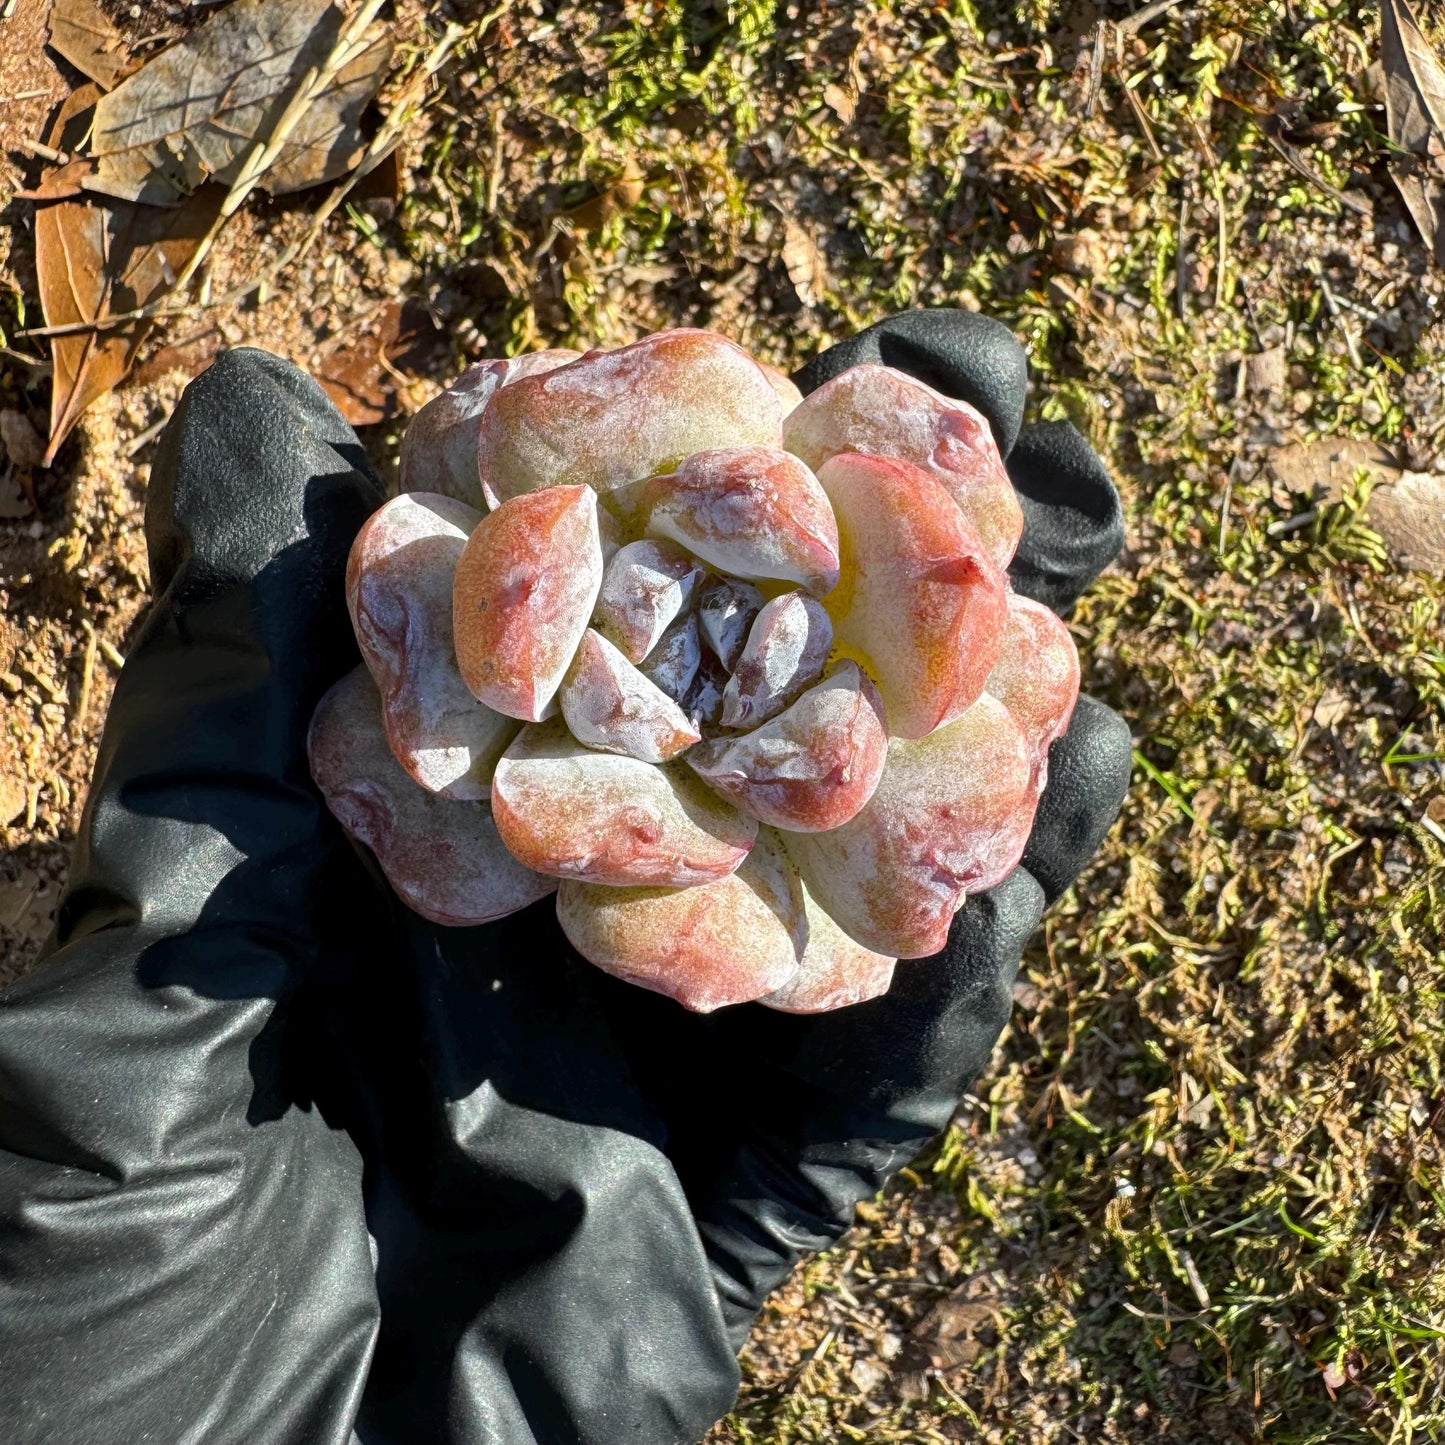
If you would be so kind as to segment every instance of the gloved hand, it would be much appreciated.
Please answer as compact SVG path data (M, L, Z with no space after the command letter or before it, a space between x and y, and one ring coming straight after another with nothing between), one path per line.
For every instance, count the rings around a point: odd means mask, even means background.
M760 1303L800 1257L839 1236L863 1199L943 1128L1006 1021L1018 958L1045 905L1067 886L1115 817L1130 772L1128 729L1108 709L1085 698L1050 755L1050 779L1022 867L961 910L943 955L899 966L889 995L833 1014L794 1018L749 1004L704 1017L603 975L569 950L549 900L483 929L438 928L402 908L326 811L307 773L305 730L320 695L357 661L341 587L349 541L382 495L356 438L314 383L276 357L245 349L224 355L185 392L154 465L146 528L157 600L118 680L62 908L44 966L0 996L0 1439L11 1445L126 1445L138 1441L649 1445L696 1440L735 1398L738 1348ZM919 312L891 319L820 356L796 378L805 391L854 361L880 358L980 407L992 421L1026 511L1014 586L1065 607L1120 546L1119 502L1099 461L1066 423L1020 429L1024 358L1002 327L961 312Z

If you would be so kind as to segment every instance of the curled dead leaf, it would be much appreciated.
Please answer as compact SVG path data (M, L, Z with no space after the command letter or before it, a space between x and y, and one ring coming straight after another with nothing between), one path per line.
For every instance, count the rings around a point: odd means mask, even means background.
M46 326L92 323L143 307L166 291L177 272L184 267L219 212L224 193L217 187L205 187L176 208L165 210L90 197L59 200L37 206L35 217L36 272ZM50 439L41 464L47 466L85 408L116 385L129 371L150 323L143 318L109 328L51 337L53 376ZM51 144L59 147L75 128L82 127L99 91L92 84L78 89L63 105L50 135Z
M390 302L353 335L344 339L325 356L316 378L349 423L355 426L372 425L385 419L396 410L398 373L419 374L445 353L448 343L423 304L415 299Z
M1381 55L1384 73L1384 93L1389 139L1406 154L1390 156L1391 175L1423 240L1438 265L1445 265L1445 67L1420 28L1406 0L1381 0Z
M782 260L789 278L801 302L810 308L821 299L823 274L822 255L813 234L789 216L785 219Z

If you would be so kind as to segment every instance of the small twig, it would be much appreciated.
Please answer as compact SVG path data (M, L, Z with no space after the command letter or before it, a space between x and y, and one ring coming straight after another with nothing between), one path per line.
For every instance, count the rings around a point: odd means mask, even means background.
M1272 523L1265 529L1269 537L1277 537L1287 535L1308 526L1318 519L1319 513L1318 509L1310 509L1295 516Z
M118 670L124 666L125 659L114 646L114 645L102 636L98 638L98 647L103 656Z
M1145 110L1128 79L1123 79L1120 83L1143 136L1156 162L1162 163L1164 155L1154 135L1153 129ZM1117 42L1122 38L1116 30L1116 53L1122 64L1122 46Z
M72 723L78 732L83 729L92 689L98 640L93 626L87 619L82 619L81 626L86 638L86 644L83 657L81 682Z
M1186 319L1187 307L1186 257L1186 230L1188 219L1189 197L1189 185L1187 177L1181 186L1177 232L1176 253L1176 309L1180 320Z
M1363 370L1362 361L1354 337L1346 325L1342 316L1340 307L1317 259L1310 258L1308 268L1318 281L1327 308L1344 341L1352 362L1357 370Z
M49 96L51 90L47 87L22 92L11 95L0 96L0 104L6 104Z
M1106 43L1106 28L1109 22L1101 18L1096 25L1090 68L1090 73L1086 107L1086 115L1091 119L1096 113L1102 85L1104 48Z
M167 415L137 435L131 442L126 450L127 458L134 457L151 441L157 437L165 427L171 418Z
M1125 34L1134 34L1178 4L1183 0L1152 0L1152 2L1125 19L1116 23L1118 30Z
M21 138L20 147L29 154L49 161L57 165L66 165L70 163L71 158L69 154L52 147L39 141L28 138Z
M52 364L48 359L34 357L6 346L0 346L0 354L21 363L37 369L50 369Z
M1361 215L1370 216L1370 208L1366 203L1337 189L1311 168L1301 161L1291 148L1267 129L1262 127L1261 132L1269 143L1294 170L1339 203Z
M1168 1323L1191 1323L1199 1321L1203 1311L1192 1314L1146 1311L1134 1305L1128 1301L1121 1301L1123 1308L1137 1317L1148 1320L1159 1320Z
M1218 236L1217 243L1218 255L1216 269L1215 307L1222 308L1227 302L1225 287L1227 248L1227 223L1222 176L1212 147L1197 119L1191 115L1189 121L1211 174L1216 203Z
M1181 1248L1177 1251L1188 1280L1202 1311L1210 1309L1211 1298L1203 1282L1194 1259L1188 1250Z

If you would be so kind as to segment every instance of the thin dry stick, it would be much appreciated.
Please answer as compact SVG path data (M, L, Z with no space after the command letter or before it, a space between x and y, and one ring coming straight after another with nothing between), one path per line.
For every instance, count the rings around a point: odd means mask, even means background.
M1132 15L1117 23L1117 28L1123 33L1134 34L1183 0L1155 0Z
M1187 316L1186 246L1190 188L1186 177L1181 187L1177 231L1176 254L1176 307L1179 318L1183 321Z
M1336 201L1358 214L1369 216L1371 212L1369 205L1356 197L1340 191L1300 159L1293 149L1266 129L1261 129L1266 141L1277 151L1290 167Z
M1218 256L1216 270L1215 307L1222 308L1226 303L1227 222L1222 177L1212 146L1203 131L1196 117L1189 115L1189 121L1211 173L1217 211L1218 241Z

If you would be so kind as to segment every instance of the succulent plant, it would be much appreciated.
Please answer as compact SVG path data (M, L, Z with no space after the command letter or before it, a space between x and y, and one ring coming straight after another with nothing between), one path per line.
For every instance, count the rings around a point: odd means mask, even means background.
M751 1000L798 1013L841 1007L887 990L897 960L937 954L966 895L994 886L1019 862L1045 781L1048 745L1065 730L1078 693L1078 660L1068 631L1051 611L1010 591L1006 575L1023 519L985 418L885 364L855 365L804 398L787 379L713 332L673 329L610 352L548 352L476 365L412 421L403 445L401 491L366 522L351 552L346 593L364 663L322 699L309 739L313 774L334 813L374 854L396 891L415 910L440 924L475 924L502 917L557 891L557 916L572 946L599 967L700 1010Z

